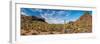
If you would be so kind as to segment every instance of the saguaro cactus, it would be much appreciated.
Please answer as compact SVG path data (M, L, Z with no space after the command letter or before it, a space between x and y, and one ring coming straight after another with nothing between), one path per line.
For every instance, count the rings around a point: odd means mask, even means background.
M62 33L66 32L65 31L66 25L66 20L64 20L64 25L63 26Z

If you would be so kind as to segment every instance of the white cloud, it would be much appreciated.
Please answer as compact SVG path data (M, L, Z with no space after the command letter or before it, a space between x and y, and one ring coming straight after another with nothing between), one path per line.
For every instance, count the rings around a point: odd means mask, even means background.
M58 15L58 12L56 16L54 16L56 12L54 11L52 13L48 14L48 13L41 14L42 17L45 18L46 22L48 22L49 24L63 24L64 23L64 19L63 18L59 18L59 16L62 16L63 11L60 11L59 15ZM66 15L62 17L65 17L69 15ZM69 21L66 21L66 23ZM54 17L53 16L54 16Z
M65 18L68 17L70 14L66 11L57 11L59 12L55 11L50 12L52 13L47 13L47 12L43 14L40 15L44 18L45 18L46 22L48 22L50 24L63 24L64 22L64 18L67 19ZM37 9L37 11L42 11L38 9ZM70 21L66 20L66 22L66 23ZM61 16L63 17L63 18L58 17Z
M69 12L65 11L59 11L58 10L57 15L61 16L65 16L65 17L70 15Z
M46 20L46 22L48 22L50 24L63 24L65 22L62 20L57 20L53 19L51 20Z
M32 9L32 11L35 11L42 12L42 9Z
M56 12L60 15L64 14L64 11L63 11Z
M52 18L53 14L43 13L45 14L41 14L42 17L46 19Z
M25 13L26 12L21 12L21 15L30 16Z

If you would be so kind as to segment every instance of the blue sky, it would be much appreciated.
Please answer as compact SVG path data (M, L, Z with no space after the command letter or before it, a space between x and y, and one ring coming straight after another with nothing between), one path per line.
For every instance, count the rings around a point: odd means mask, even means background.
M70 21L77 21L75 20L79 19L79 17L83 15L86 11L78 10L65 10L51 9L45 9L31 8L21 8L21 13L22 15L31 16L36 16L41 18L45 18L46 22L48 22L50 24L63 24L65 19L66 23ZM92 15L92 11L88 11L91 15Z

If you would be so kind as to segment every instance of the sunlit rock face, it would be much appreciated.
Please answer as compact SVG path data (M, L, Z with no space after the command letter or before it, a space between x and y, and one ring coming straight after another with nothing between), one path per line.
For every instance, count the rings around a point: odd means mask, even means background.
M79 32L92 32L92 15L91 15L87 13L86 13L82 16L75 22L74 23L75 26L79 28L77 29L82 31Z

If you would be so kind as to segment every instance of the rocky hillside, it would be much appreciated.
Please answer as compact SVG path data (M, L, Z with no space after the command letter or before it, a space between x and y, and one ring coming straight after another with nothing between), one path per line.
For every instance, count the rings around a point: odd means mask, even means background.
M85 24L92 25L92 16L90 14L86 13L78 19L75 23L75 24L80 25L81 24Z
M41 28L38 26L41 26L46 23L44 18L40 18L35 16L29 16L21 15L21 35L27 35L34 34L34 35L39 32L35 31L39 29L37 28Z
M45 19L44 18L40 18L35 16L29 16L21 15L21 22L27 22L38 21L45 22Z
M79 32L92 32L92 15L91 15L87 12L85 12L83 16L81 16L78 20L74 22L74 26L76 26L77 32L79 29Z

